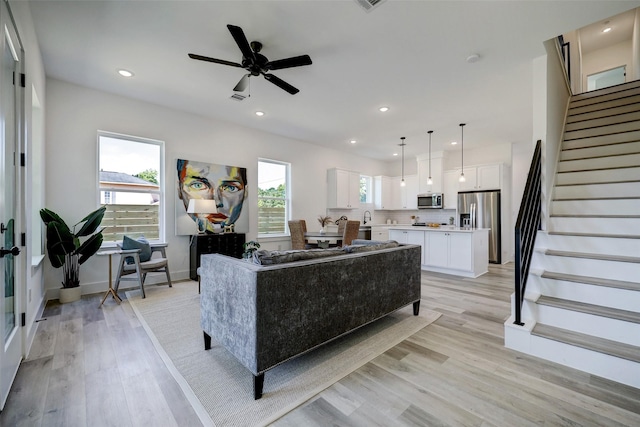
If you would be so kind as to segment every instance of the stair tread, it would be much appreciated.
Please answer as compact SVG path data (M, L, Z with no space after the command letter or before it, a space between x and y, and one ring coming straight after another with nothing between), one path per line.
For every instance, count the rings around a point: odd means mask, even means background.
M612 201L619 200L631 200L640 199L640 196L612 196L608 197L592 197L570 198L553 198L552 201L575 201L606 200Z
M555 184L556 187L575 186L593 185L614 184L640 183L640 180L624 180L620 181L614 181L592 182L571 183L565 184ZM560 173L568 173L566 172L557 172Z
M550 306L593 315L634 323L640 323L640 313L592 304L568 300L560 298L545 296L538 297L537 304Z
M548 231L548 234L553 235L573 236L586 237L612 238L623 238L636 239L640 239L640 235L630 235L608 234L588 233L570 232L552 231Z
M606 218L610 219L625 218L640 218L640 215L620 215L614 214L610 215L606 214L551 214L550 217L576 218Z
M562 342L590 350L629 360L640 363L640 347L632 345L577 332L559 328L544 324L539 323L532 329L532 334L538 336L557 341Z
M578 252L566 251L554 250L550 249L546 251L545 250L545 254L555 256L560 256L578 258L583 258L599 260L612 261L626 262L633 263L640 263L640 257L623 256L600 254Z
M556 173L563 173L586 172L595 171L608 170L627 169L634 168L638 168L637 164L632 165L609 166L601 167L596 167L585 169L575 169L563 171L559 171ZM559 160L559 163L579 161L582 159L568 159L566 160Z
M542 278L557 280L567 281L591 285L601 286L629 290L640 291L640 283L625 281L602 278L569 274L549 271L544 271L541 275Z

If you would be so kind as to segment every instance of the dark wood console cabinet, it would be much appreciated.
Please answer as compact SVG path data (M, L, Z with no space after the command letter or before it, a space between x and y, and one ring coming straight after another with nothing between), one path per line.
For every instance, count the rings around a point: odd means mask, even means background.
M245 241L245 233L221 233L219 234L201 234L192 236L190 247L190 278L193 280L198 280L197 269L200 265L200 255L205 254L218 253L238 258L242 258L243 248Z

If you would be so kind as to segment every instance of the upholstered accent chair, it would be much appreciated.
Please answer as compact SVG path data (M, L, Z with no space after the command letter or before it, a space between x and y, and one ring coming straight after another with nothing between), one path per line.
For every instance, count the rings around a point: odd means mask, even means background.
M148 273L165 273L169 288L173 286L172 285L166 253L167 243L157 243L151 244L147 243L149 251L147 256L147 248L144 244L137 248L130 249L125 245L123 240L123 244L118 244L121 256L117 275L113 289L117 292L121 281L129 280L138 282L143 299L146 297L144 287L144 283ZM158 253L159 255L154 258L153 253ZM133 275L133 277L127 277L125 276Z

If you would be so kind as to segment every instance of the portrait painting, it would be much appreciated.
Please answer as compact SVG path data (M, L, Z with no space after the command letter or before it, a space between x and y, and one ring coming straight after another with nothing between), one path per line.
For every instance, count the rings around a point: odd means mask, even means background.
M176 235L191 235L200 232L207 232L214 233L219 232L232 225L235 232L245 233L249 231L249 216L248 209L245 205L247 193L246 184L247 184L246 169L241 167L215 164L189 160L177 159ZM201 199L211 200L215 201L215 212L188 213L189 201Z

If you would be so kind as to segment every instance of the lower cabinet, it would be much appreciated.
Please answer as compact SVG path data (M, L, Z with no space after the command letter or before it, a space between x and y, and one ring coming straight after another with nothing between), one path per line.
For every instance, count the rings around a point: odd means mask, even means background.
M219 234L201 234L192 236L190 247L190 278L193 280L198 280L197 270L200 266L200 255L205 254L218 253L238 258L242 258L243 248L245 241L245 233L221 233Z
M467 277L478 277L488 271L488 229L462 230L434 230L390 229L389 238L405 244L414 244L422 246L422 269L432 271Z
M380 227L372 226L371 233L371 240L380 241L386 241L390 239L389 236L389 232L388 227Z

